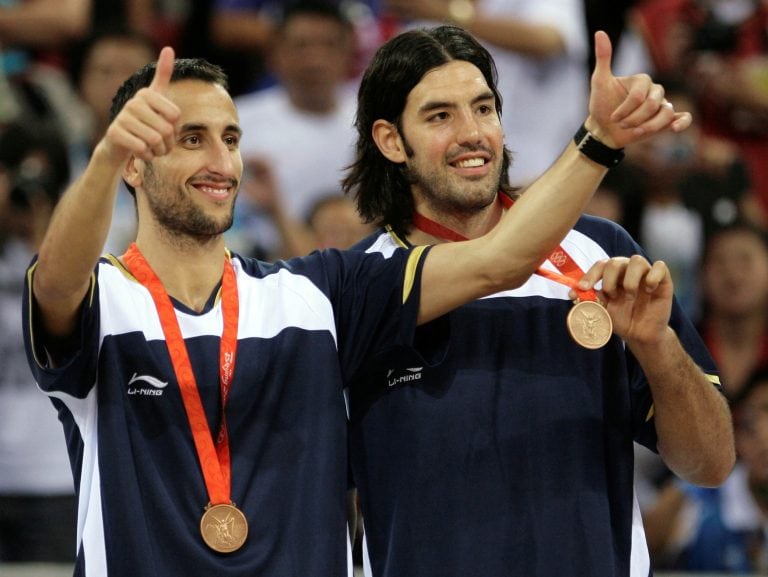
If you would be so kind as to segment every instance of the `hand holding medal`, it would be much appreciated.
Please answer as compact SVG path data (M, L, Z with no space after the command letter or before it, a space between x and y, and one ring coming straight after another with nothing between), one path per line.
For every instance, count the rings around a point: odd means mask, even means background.
M639 254L629 257L616 257L596 262L579 281L570 294L571 298L578 299L580 291L594 290L596 283L603 282L599 295L605 305L615 332L631 345L632 343L647 344L658 342L667 329L672 307L673 285L669 269L663 261L650 262ZM574 312L580 305L586 303L579 302L574 308Z
M537 270L536 274L571 287L570 296L576 303L566 318L566 323L570 336L582 347L590 349L597 349L603 347L609 342L613 332L613 327L611 317L600 301L594 285L599 279L595 280L590 284L585 279L583 271L562 247L559 247L548 256L548 262L560 272L541 267Z

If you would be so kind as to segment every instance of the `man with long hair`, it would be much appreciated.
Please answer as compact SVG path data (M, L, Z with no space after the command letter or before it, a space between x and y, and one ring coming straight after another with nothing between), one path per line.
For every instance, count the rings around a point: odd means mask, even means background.
M360 493L367 548L374 577L516 575L535 577L570 575L648 577L650 565L640 517L633 495L633 440L659 451L671 469L685 479L704 485L721 484L733 465L734 453L729 410L717 387L717 371L700 339L673 299L673 286L665 263L646 261L639 246L613 222L583 216L521 286L477 300L418 328L413 346L393 348L379 356L349 383L352 475ZM448 26L404 33L378 51L359 89L357 159L345 181L346 190L356 196L361 214L385 227L356 248L385 256L402 247L433 245L435 249L490 235L524 202L541 194L533 187L516 197L506 182L510 159L500 127L501 105L492 61L486 50L463 29ZM598 32L589 116L566 150L553 168L575 154L605 171L622 157L595 123L611 48L607 36ZM544 208L526 227L543 227L549 217ZM445 293L459 291L468 277L443 284ZM507 244L499 248L503 256L521 247ZM673 108L660 97L659 108Z

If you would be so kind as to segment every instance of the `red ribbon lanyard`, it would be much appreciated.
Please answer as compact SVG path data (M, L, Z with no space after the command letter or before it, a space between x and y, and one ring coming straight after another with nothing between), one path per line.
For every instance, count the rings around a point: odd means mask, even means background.
M223 321L224 328L220 343L220 385L222 409L221 423L216 439L215 446L203 407L187 350L172 302L160 280L151 268L136 245L132 243L122 258L131 273L151 294L156 307L184 404L211 504L230 503L231 477L230 455L225 413L235 367L239 309L238 296L234 269L229 257L225 261L221 293Z
M577 293L580 301L598 301L597 293L594 289L582 290L577 288L578 280L585 274L578 265L562 247L558 246L549 256L548 260L561 272L559 273L540 267L534 273L573 288ZM469 239L465 236L415 211L413 218L413 223L416 228L430 235L449 241L464 241ZM510 208L515 202L505 194L499 193L498 197L506 208Z

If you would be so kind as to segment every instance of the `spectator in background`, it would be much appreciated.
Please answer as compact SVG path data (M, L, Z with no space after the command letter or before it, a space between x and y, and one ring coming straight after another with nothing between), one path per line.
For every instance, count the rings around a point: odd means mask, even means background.
M340 191L322 194L309 208L306 219L297 219L287 214L282 201L283 196L277 184L275 172L272 163L263 158L251 157L248 162L249 178L243 182L241 202L249 202L257 205L269 218L279 234L279 254L286 258L305 255L316 249L331 248L347 249L372 232L374 228L371 224L364 223L353 201Z
M92 31L121 27L146 36L152 39L155 44L177 46L180 41L188 10L200 0L189 1L183 0L91 0L93 4L92 17Z
M692 125L684 134L664 134L653 140L636 144L628 151L627 164L635 170L637 182L642 189L638 226L640 243L652 258L665 260L670 267L675 283L677 297L691 318L700 319L700 290L697 272L700 263L702 247L711 231L733 222L742 215L749 214L749 206L745 199L749 197L749 180L746 166L737 148L724 139L705 134L698 119L697 101L692 96L686 83L672 79L662 81L666 89L665 96L678 109L690 110L694 118Z
M85 165L92 149L109 126L109 111L113 96L124 80L137 69L152 60L157 52L157 47L149 37L122 27L99 28L82 42L72 48L70 69L73 83L86 109L88 133L81 145L84 150L77 151L80 159L86 161L76 167L81 168Z
M32 49L54 47L59 47L87 34L89 30L93 0L3 0L0 4L0 44L5 48Z
M19 115L34 117L54 123L64 136L77 129L66 114L59 112L69 109L76 99L64 69L66 51L74 41L88 34L93 0L0 0L0 65L6 77L1 106L7 120Z
M255 159L268 162L275 178L280 204L291 219L304 222L313 203L330 190L339 190L344 168L353 160L355 97L347 82L354 51L354 37L351 24L338 7L331 4L309 0L289 7L277 28L269 65L279 80L279 84L268 89L239 97L235 100L244 132L240 147L247 167ZM257 246L269 256L280 256L280 232L267 220L271 217L245 197L238 207L235 228L229 234L229 244L236 250L248 252L248 246ZM242 183L247 187L249 177L247 172Z
M110 122L109 113L113 95L128 76L155 58L157 48L148 36L119 27L100 29L73 49L71 66L72 82L79 96L79 112L82 116L82 130L76 140L71 143L70 157L72 165L71 174L79 174L87 164L93 148L105 132ZM135 236L136 222L133 199L121 182L110 231L105 250L120 255Z
M308 225L314 235L317 248L334 248L345 249L349 248L373 232L375 228L372 224L363 221L353 201L339 192L330 194L320 198L311 209L308 218Z
M240 80L234 84L233 92L235 96L272 85L277 80L268 64L275 34L286 17L285 12L304 0L211 0L210 18L210 34L212 46L224 54L234 55L235 73L238 65L247 64L251 78L244 78L239 74ZM380 43L387 39L392 30L383 25L379 18L379 0L325 0L326 4L333 6L342 12L352 25L356 41L351 66L347 71L350 79L362 72L369 59Z
M768 463L768 366L762 364L747 378L743 387L732 400L734 430L738 459L736 466L726 482L719 488L698 488L674 479L665 487L655 507L646 513L649 524L656 533L653 537L658 568L696 572L720 572L730 574L765 574L768 570Z
M738 220L711 232L705 245L697 279L701 289L702 303L701 317L697 327L720 371L722 390L729 399L739 397L750 375L761 366L768 366L768 240L763 230L744 220ZM717 503L722 494L717 492L698 492L676 480L658 456L637 448L635 478L652 557L658 570L675 567L683 546L692 536L695 509L685 505L688 498L702 499L710 507ZM698 563L693 557L685 563ZM681 569L694 567L682 564ZM709 570L718 570L712 564Z
M712 234L707 243L701 267L701 284L703 300L703 315L699 324L700 331L722 374L724 391L729 398L737 395L751 373L759 366L768 363L768 242L764 231L746 222L737 222Z
M633 19L643 34L651 51L657 75L676 75L690 80L697 102L702 130L707 135L722 138L737 146L748 168L754 200L760 210L756 212L764 223L768 223L768 42L765 35L768 24L768 6L765 2L746 0L645 0L636 6Z
M642 200L645 190L643 184L645 174L626 160L607 173L590 202L585 209L585 213L606 218L620 225L634 238L639 238L639 224L642 211Z
M30 118L22 118L0 130L0 335L0 491L0 562L74 562L75 522L76 505L70 467L61 427L51 402L37 390L29 373L21 328L22 291L26 268L38 247L59 194L68 181L67 145L57 131Z
M562 145L578 127L587 104L588 75L585 71L588 46L582 0L406 0L382 0L385 10L403 20L406 26L418 25L418 21L448 22L461 26L478 38L493 55L498 71L500 93L504 102L505 111L502 120L506 141L514 159L510 172L511 183L515 186L525 186L545 171L562 151Z

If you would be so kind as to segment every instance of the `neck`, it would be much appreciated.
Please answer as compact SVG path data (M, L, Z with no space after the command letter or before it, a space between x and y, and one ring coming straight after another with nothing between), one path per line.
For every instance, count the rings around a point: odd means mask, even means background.
M207 242L195 242L190 239L183 241L158 238L139 232L136 243L143 256L163 284L168 295L192 309L199 312L203 310L213 291L221 280L224 263L226 257L224 240L221 234Z
M460 240L477 238L484 235L494 228L501 218L505 210L504 204L498 199L480 210L473 212L450 211L437 209L426 203L417 201L415 211L424 218L424 226L420 226L416 222L407 235L409 242L415 245L424 244L435 244ZM439 227L445 227L446 231L441 231ZM430 225L430 221L434 223L439 226Z

